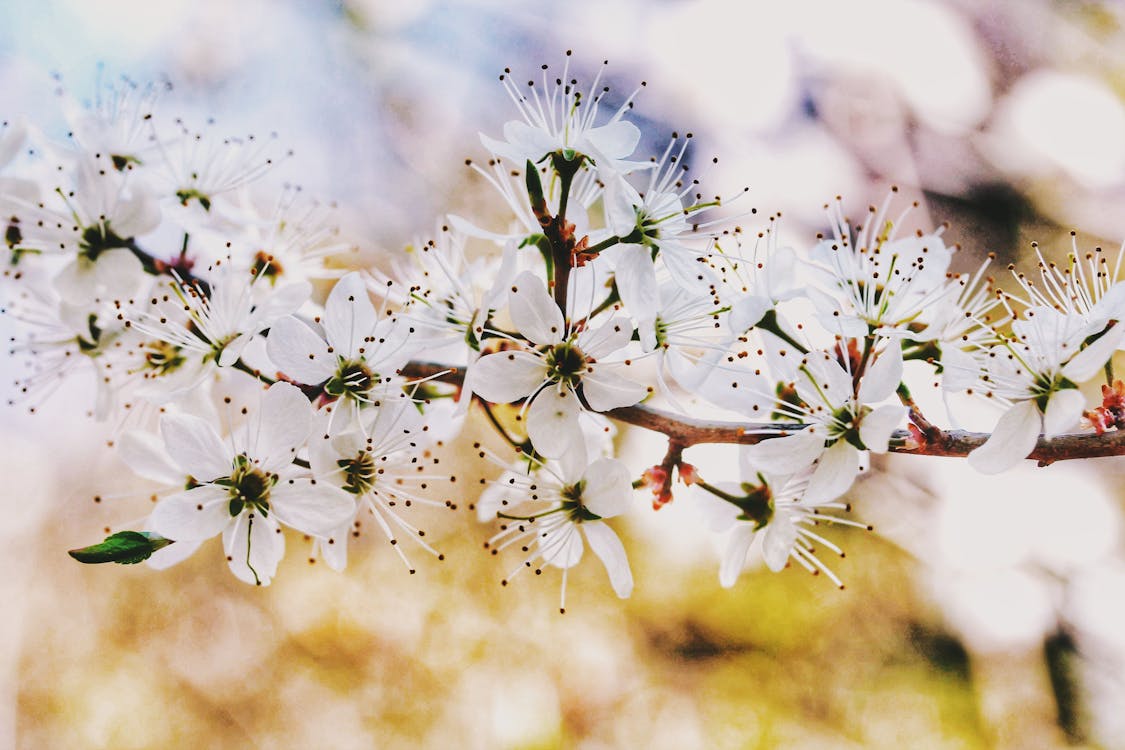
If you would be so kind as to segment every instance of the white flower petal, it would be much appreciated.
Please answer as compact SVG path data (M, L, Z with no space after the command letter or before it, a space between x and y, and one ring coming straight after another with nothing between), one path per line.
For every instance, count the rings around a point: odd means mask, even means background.
M586 138L600 154L608 157L613 160L624 159L633 153L641 137L641 132L633 123L623 120L618 120L602 126L590 129L586 134Z
M808 428L788 436L764 440L745 449L747 460L759 469L781 474L794 474L806 469L825 451L825 436L821 433Z
M1125 333L1125 324L1119 323L1107 331L1098 339L1074 356L1062 368L1062 375L1075 382L1080 383L1091 378L1104 367L1106 362L1121 344Z
M231 521L229 510L229 493L219 487L205 485L166 497L159 502L153 510L149 522L153 531L162 536L177 541L202 541L219 534Z
M519 332L532 342L539 345L553 344L561 342L565 335L565 325L562 312L547 291L542 281L533 272L525 271L517 276L512 285L509 297L509 309L511 318Z
M177 541L176 543L168 545L156 551L146 560L146 565L155 570L165 570L185 560L196 552L203 543L199 541Z
M293 459L308 437L311 426L312 408L307 398L299 388L288 383L278 382L271 386L262 398L262 403L251 421L248 448L252 459L259 461L262 469L268 472L276 472L291 464Z
M746 295L741 297L734 302L730 314L729 321L732 331L743 332L756 325L760 322L765 313L773 307L772 300L764 296Z
M231 475L233 457L230 452L212 426L203 419L190 415L165 415L161 421L161 432L168 454L177 465L188 475L199 481L207 481Z
M705 265L700 262L702 255L678 243L662 240L659 244L660 251L659 255L672 278L680 287L693 294L706 294L713 281L713 275Z
M717 405L737 412L757 421L767 421L776 404L773 388L762 373L746 369L729 366L711 368L705 363L698 366L699 372L695 374L704 378L693 389L696 394Z
M968 353L951 344L943 344L941 349L942 353L941 361L942 371L942 388L946 391L959 392L973 386L981 375L981 369L975 359Z
M879 402L893 395L901 382L903 374L903 362L900 342L896 339L891 339L862 377L856 399L862 404L869 404Z
M573 449L584 441L579 422L581 408L576 395L568 389L563 388L547 387L536 395L527 411L526 417L528 434L536 450L545 457L556 458Z
M232 572L241 580L249 584L268 585L276 573L277 565L284 556L285 546L284 537L276 523L257 514L243 512L223 532L223 546L229 558L228 564Z
M540 550L546 563L561 568L568 568L572 567L580 562L584 549L584 543L575 523L564 522L543 532L538 544Z
M628 245L622 247L618 254L614 275L617 289L627 312L636 319L642 321L654 320L659 308L659 287L657 281L655 266L648 249L640 245Z
M118 453L129 468L139 476L167 485L183 485L186 476L167 453L158 437L154 434L137 430L130 430L123 433L116 442Z
M1091 312L1091 318L1098 320L1115 320L1122 321L1125 316L1125 281L1118 281L1101 295Z
M818 503L828 501L840 496L850 488L859 472L860 460L860 452L853 446L843 440L839 440L823 453L806 489L804 500L810 503Z
M637 208L643 201L635 189L623 177L619 175L608 181L604 193L605 214L606 222L609 231L616 235L623 236L629 235L637 226L638 219ZM648 264L652 265L651 258Z
M792 549L797 539L797 530L789 515L784 513L777 513L764 530L762 530L763 538L762 552L764 561L771 571L777 572L783 569L787 563Z
M312 285L306 281L298 281L285 284L270 293L260 302L256 304L251 318L255 331L270 327L277 319L297 312L309 299L312 293Z
M118 299L132 299L148 278L139 259L128 249L118 248L101 253L93 267L94 277L87 282L93 282L97 289L101 291L103 298Z
M827 405L833 412L851 399L854 392L852 377L832 356L824 352L813 352L808 355L807 363L798 374L795 383L798 394L802 400L811 405Z
M119 237L128 238L146 234L157 228L161 220L161 213L159 203L155 195L146 190L139 189L134 184L134 193L130 198L119 203L112 218L112 229Z
M863 444L868 450L878 453L883 453L887 451L889 440L893 432L901 423L907 412L907 407L900 405L892 405L888 404L877 408L863 417L859 427L860 439Z
M614 317L598 328L580 333L576 338L576 343L583 353L597 361L626 346L632 338L634 328L632 323L628 317L619 315Z
M510 403L527 397L543 384L547 376L547 366L543 358L526 351L519 350L498 352L484 356L471 365L466 381L468 390L493 403Z
M268 355L280 372L297 381L309 385L315 385L325 381L334 374L333 358L324 340L304 323L291 316L285 316L275 322L269 332L266 343Z
M737 519L741 512L739 508L733 504L695 486L688 489L692 506L698 511L709 530L716 532L725 532L737 525L744 525ZM717 482L715 486L724 491L736 495L742 493L741 487L733 482Z
M565 485L575 485L584 478L589 468L588 459L588 443L582 442L574 445L571 449L564 452L557 458L559 477Z
M1067 388L1056 392L1050 396L1043 421L1043 433L1046 438L1052 438L1071 429L1078 424L1086 404L1085 398L1079 390L1071 388Z
M533 163L537 163L544 156L550 152L557 150L562 145L551 138L549 134L540 128L534 127L523 121L514 120L506 122L502 129L505 139L511 148L495 152L505 157L507 151L511 158L522 168L524 162L530 159Z
M632 592L634 583L627 557L623 546L618 536L608 525L597 521L588 521L581 524L590 548L602 562L609 576L612 587L619 598L628 598Z
M721 586L725 588L733 587L745 566L747 554L756 533L751 524L743 522L738 524L732 531L723 553L720 566L719 577Z
M349 523L338 528L327 534L325 538L316 540L321 557L332 570L342 571L346 568L347 562L348 537L351 530L351 524Z
M93 301L97 294L95 279L93 272L93 263L86 258L78 257L71 261L59 271L52 281L52 285L60 298L76 305L85 305Z
M591 408L600 412L620 407L631 406L642 400L648 393L648 387L640 382L628 379L610 370L608 366L594 364L588 366L588 370L581 379L583 395Z
M999 473L1014 466L1027 456L1035 447L1042 425L1042 417L1038 408L1034 401L1028 400L1016 404L1002 415L988 440L968 455L968 462L978 471L985 474Z
M374 330L378 319L361 276L357 271L343 276L333 289L325 304L325 310L322 321L328 343L337 355L350 360L356 359L360 348L364 346L365 340Z
M609 518L626 512L630 507L632 496L632 484L629 469L623 462L608 458L600 458L592 463L586 471L584 476L586 483L582 493L582 505L601 518Z
M319 536L326 536L351 521L355 514L356 504L351 494L329 484L315 483L311 479L300 478L279 483L271 492L270 498L271 508L280 522L303 533Z

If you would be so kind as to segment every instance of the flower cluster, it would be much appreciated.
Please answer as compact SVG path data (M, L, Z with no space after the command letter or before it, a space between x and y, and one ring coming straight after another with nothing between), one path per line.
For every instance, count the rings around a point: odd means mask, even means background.
M263 205L261 179L285 156L274 138L218 137L214 123L198 131L158 113L164 91L123 82L109 89L94 108L69 107L73 132L63 144L21 125L0 131L0 208L5 221L7 312L25 324L12 349L29 368L13 400L33 407L75 370L94 374L94 415L118 425L122 458L155 486L158 501L141 526L74 554L81 559L172 564L215 535L235 576L262 585L275 575L289 528L310 542L310 558L342 569L349 541L374 526L414 573L403 539L440 558L412 515L423 506L453 507L457 478L438 470L437 443L456 437L469 413L486 418L505 447L475 447L500 468L484 484L476 515L499 528L485 547L519 559L516 569L561 569L563 584L588 543L621 598L634 588L625 548L613 527L651 493L657 508L671 501L677 475L715 528L731 535L719 580L733 586L753 549L772 571L792 564L840 583L817 550L841 551L816 525L867 527L846 517L847 495L875 452L951 453L948 435L923 417L904 380L905 362L918 362L947 394L969 393L1001 405L995 429L968 457L980 471L1003 471L1085 418L1098 434L1121 427L1121 385L1107 381L1102 405L1089 410L1081 386L1106 371L1124 336L1125 285L1100 250L1059 267L1042 260L1035 279L1016 273L1014 292L1001 291L985 271L951 272L957 253L938 232L905 232L906 214L894 215L894 192L858 224L846 219L839 200L826 208L826 232L804 251L781 244L778 216L749 231L757 216L732 196L705 195L690 164L692 136L673 138L652 158L637 153L642 131L628 118L636 92L620 97L600 79L580 84L568 61L524 86L501 76L519 114L497 137L481 136L489 158L472 164L510 219L503 227L455 215L379 267L348 271L351 245L332 225L329 212L288 187ZM614 422L634 423L667 433L670 451L661 464L634 469L614 456ZM705 477L682 454L708 442L742 442L739 478ZM702 424L698 412L724 412L727 424ZM331 281L323 301L313 293L316 280ZM243 409L228 394L240 386Z

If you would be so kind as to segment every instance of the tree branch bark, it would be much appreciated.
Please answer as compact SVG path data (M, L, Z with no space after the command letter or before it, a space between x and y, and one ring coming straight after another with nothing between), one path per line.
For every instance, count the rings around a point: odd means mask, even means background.
M664 434L682 448L700 444L755 444L764 440L787 436L804 429L802 425L789 423L744 423L702 420L643 405L608 410L604 415L614 420ZM1039 438L1035 448L1027 458L1045 466L1057 461L1125 455L1125 431L1115 430L1100 434L1064 434L1051 439ZM935 429L925 435L913 434L907 430L896 430L892 435L889 453L950 457L964 457L988 440L990 433ZM426 362L409 362L400 373L408 377L425 377L460 386L464 375L461 368Z

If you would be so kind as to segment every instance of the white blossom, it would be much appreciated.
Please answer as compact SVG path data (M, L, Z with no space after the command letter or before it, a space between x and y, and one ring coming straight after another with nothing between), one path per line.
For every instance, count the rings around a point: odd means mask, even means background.
M620 374L617 369L628 367L627 363L607 363L604 359L629 344L634 327L625 317L616 316L596 328L576 330L565 323L562 313L540 280L529 271L515 278L509 298L510 317L528 344L484 355L472 365L466 379L466 389L493 403L508 403L526 399L525 411L528 434L537 451L546 457L559 457L581 443L579 419L586 405L595 412L636 404L649 392L649 388Z
M245 428L224 441L207 420L186 414L166 415L161 422L161 432L168 456L192 482L188 490L163 498L152 511L151 528L166 539L194 543L222 534L224 550L232 572L244 582L268 585L285 551L282 525L316 537L331 533L354 514L353 497L333 485L315 482L292 462L308 437L312 418L311 405L299 389L283 382L270 387Z
M695 493L714 531L727 532L727 541L720 568L720 584L728 588L735 584L750 557L759 555L771 571L778 572L794 561L814 575L822 573L840 588L844 587L840 579L817 555L817 549L823 548L843 557L842 549L813 529L822 524L838 524L870 529L865 525L834 514L851 510L847 504L826 500L812 501L806 495L810 474L789 475L779 474L756 464L753 453L744 448L740 453L742 483L736 486L729 483Z
M282 317L273 325L267 340L267 350L271 359L287 376L307 385L322 384L326 396L337 400L336 418L347 424L354 422L357 410L371 404L377 394L402 381L397 376L398 371L409 359L414 343L410 338L412 330L408 321L392 316L379 316L368 296L365 283L359 273L346 274L335 286L325 304L324 314L319 321L323 333L319 333L293 316Z
M600 86L602 69L595 77L586 94L570 76L569 57L560 75L552 81L545 66L540 88L531 80L526 87L518 85L507 69L501 78L507 91L523 119L510 121L503 126L504 140L497 140L481 135L482 143L493 153L521 166L527 161L538 163L553 153L568 161L589 159L604 173L622 173L647 165L628 162L640 139L640 130L632 123L623 118L631 103L631 96L605 121L599 124L600 103L606 92Z
M890 339L867 367L860 372L858 386L853 380L853 373L846 370L835 357L825 352L813 352L803 358L792 386L799 403L782 400L776 402L776 411L805 425L787 437L765 440L748 448L754 462L784 474L798 474L815 463L816 467L809 480L804 496L812 503L836 498L849 489L858 473L865 451L886 452L892 432L899 426L906 413L905 406L888 404L871 406L892 397L902 378L903 364L898 340Z
M627 466L613 458L599 458L586 466L586 451L581 446L565 454L559 461L542 464L535 473L509 472L495 495L496 517L503 521L502 529L486 543L495 554L509 547L520 547L526 554L525 559L502 581L505 585L524 569L533 569L540 574L543 564L563 569L560 609L565 610L567 571L581 562L585 546L582 538L604 565L615 593L622 598L630 597L633 589L633 579L624 548L616 533L604 520L623 514L628 510L632 494L632 487Z
M1034 308L1023 318L1012 323L1012 338L972 354L980 376L978 385L971 390L1007 406L987 442L969 455L969 463L982 473L997 473L1012 467L1032 451L1040 434L1050 438L1076 426L1085 407L1085 399L1076 386L1099 372L1125 337L1125 327L1116 325L1104 331L1081 316L1059 312L1051 308Z

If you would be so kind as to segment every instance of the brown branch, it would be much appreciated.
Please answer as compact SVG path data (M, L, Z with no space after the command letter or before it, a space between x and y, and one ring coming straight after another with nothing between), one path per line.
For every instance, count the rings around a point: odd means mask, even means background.
M803 425L779 423L742 423L702 420L642 405L608 410L605 415L615 420L664 434L681 449L700 444L755 444L764 440L787 436L803 429ZM1064 434L1051 439L1040 438L1028 458L1045 467L1055 461L1125 455L1125 430L1113 430L1100 434ZM892 435L889 452L905 454L951 457L964 457L987 440L991 434L958 430L942 430L935 427L921 440L906 430L897 430ZM409 377L434 377L443 382L460 385L463 378L463 370L425 362L410 362L400 373Z

